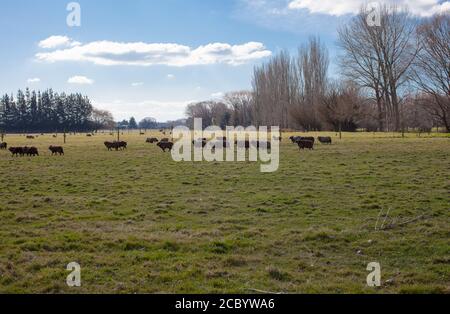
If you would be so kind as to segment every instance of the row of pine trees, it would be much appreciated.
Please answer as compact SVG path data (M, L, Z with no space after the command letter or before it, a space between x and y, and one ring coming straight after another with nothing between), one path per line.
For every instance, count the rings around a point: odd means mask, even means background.
M75 94L55 93L51 88L42 92L38 91L31 91L27 88L25 91L19 90L15 96L6 94L0 98L0 131L5 132L34 132L77 131L84 131L92 129L92 125L91 116L93 111L93 107L87 97L77 93Z

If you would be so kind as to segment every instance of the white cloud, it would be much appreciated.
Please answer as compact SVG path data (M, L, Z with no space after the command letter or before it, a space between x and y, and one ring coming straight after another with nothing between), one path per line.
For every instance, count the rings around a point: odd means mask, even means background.
M103 101L93 100L92 102L94 107L101 109L110 111L116 120L128 119L130 116L134 116L138 121L146 117L153 117L159 121L176 120L185 117L185 112L187 105L196 101L197 100L179 101L169 101L145 100L137 102L121 100Z
M131 86L136 87L142 86L145 84L142 82L133 82L131 85Z
M87 85L91 85L95 82L93 80L88 78L84 76L74 76L68 79L68 83L72 84Z
M223 92L218 92L211 94L211 97L214 99L218 99L223 98L224 94Z
M81 43L73 40L66 36L51 36L46 39L39 42L38 46L41 48L48 49L52 49L60 47L75 47L81 45Z
M250 42L240 45L232 45L224 43L213 43L198 47L194 49L188 46L178 44L150 43L136 42L126 43L107 41L96 41L90 43L74 46L69 48L37 53L36 56L37 60L49 62L74 61L78 62L82 61L104 66L123 65L143 66L162 65L180 67L194 65L220 64L238 65L266 57L271 56L271 51L267 50L263 44L258 42Z
M175 77L176 76L172 74L168 74L167 77L169 79L174 79Z
M357 14L364 5L372 1L352 0L323 0L319 1L315 0L293 0L288 5L289 9L305 9L312 13L320 13L335 16L340 16L348 14ZM399 7L407 7L412 14L417 16L426 17L446 10L450 10L450 1L446 1L442 3L438 0L378 0L377 3L384 5L396 5Z
M39 83L41 81L40 78L30 78L26 81L29 83Z

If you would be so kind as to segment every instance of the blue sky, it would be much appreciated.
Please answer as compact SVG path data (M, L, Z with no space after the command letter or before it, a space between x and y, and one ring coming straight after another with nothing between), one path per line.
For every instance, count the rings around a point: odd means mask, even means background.
M338 54L335 47L337 26L347 20L365 1L351 0L344 1L334 0L149 0L79 0L81 11L81 27L69 27L66 22L68 0L1 0L0 5L0 93L11 93L27 86L33 89L53 88L57 92L80 92L89 96L97 107L110 110L117 120L134 116L139 119L149 116L162 120L182 118L186 104L193 101L210 99L228 91L250 89L253 68L281 49L286 49L293 52L312 35L319 35L329 48L332 61L331 72L335 72L334 64ZM425 16L442 7L448 8L449 1L427 0L408 0L414 14ZM405 0L383 0L402 4Z

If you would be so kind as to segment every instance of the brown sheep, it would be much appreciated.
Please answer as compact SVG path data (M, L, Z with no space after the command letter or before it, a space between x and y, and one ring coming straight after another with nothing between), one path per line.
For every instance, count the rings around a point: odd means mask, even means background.
M331 146L332 142L332 138L330 137L318 137L319 142L323 144L330 144Z
M161 148L165 153L166 151L167 148L170 152L172 150L174 143L170 142L162 142L162 141L158 143L157 146Z
M147 138L146 143L150 143L151 144L159 142L158 141L158 139L156 138Z
M22 150L23 154L29 156L37 156L35 155L39 156L38 149L35 147L23 147Z
M300 150L308 149L313 150L314 144L315 143L309 140L301 140L297 142L298 145Z
M7 143L5 142L1 143L0 144L0 150L6 150L7 148Z
M109 151L113 149L114 147L114 143L108 142L104 142L104 144L108 150Z
M64 155L64 152L63 147L59 146L50 146L49 149L52 153L52 155L57 155L55 154Z
M12 154L12 156L20 156L18 155L22 156L24 155L22 147L10 147L9 150Z

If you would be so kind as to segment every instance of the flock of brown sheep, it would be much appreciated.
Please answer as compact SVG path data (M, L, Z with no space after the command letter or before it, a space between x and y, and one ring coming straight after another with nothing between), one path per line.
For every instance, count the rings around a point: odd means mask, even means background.
M8 149L14 158L15 155L16 157L21 156L21 157L25 156L29 156L33 157L35 156L39 156L39 152L37 148L35 147L27 147L29 146L21 147L10 147L8 148L8 144L6 142L2 142L1 144L0 142L0 150L4 150ZM64 151L63 147L59 146L50 146L49 149L51 151L52 155L64 155Z
M302 150L307 149L314 150L315 138L313 137L290 136L292 137L288 138ZM9 150L13 156L40 156L37 147L26 147L10 147ZM156 138L147 138L145 142L150 144L157 143L158 147L165 152L167 150L171 151L174 145L167 137L160 140ZM242 143L235 141L235 145L241 145L248 149L252 146L257 148L262 147L271 148L271 143L263 141L255 141L255 142L246 140ZM105 147L110 151L114 150L118 151L127 149L127 142L121 141L115 141L113 142L104 142ZM51 145L49 149L53 155L64 155L64 149L60 146L55 146ZM193 145L198 145L204 148L209 141L205 138L192 141ZM319 142L323 144L332 144L332 140L331 137L318 137ZM229 147L229 143L225 137L219 140L215 146L223 144L223 148ZM3 141L0 145L0 150L4 150L8 149L8 144ZM27 139L34 139L34 136L27 136ZM280 136L279 140L282 140Z

